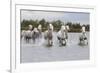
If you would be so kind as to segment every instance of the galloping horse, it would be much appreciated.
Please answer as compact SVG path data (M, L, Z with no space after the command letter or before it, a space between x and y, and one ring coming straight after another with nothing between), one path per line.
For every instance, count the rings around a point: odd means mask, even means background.
M27 43L29 43L30 40L32 36L31 32L33 27L31 26L33 25L29 25L28 28L28 30L22 30L22 33L21 34L23 38L24 38Z
M50 24L49 23L48 30L45 31L44 36L45 40L47 40L48 44L46 45L51 46L53 45L53 26L54 25Z
M85 26L82 27L82 32L79 38L79 42L80 40L79 44L82 45L87 45L88 43L88 41L86 35Z
M42 25L40 23L38 27L39 34L39 38L42 38Z
M69 27L67 26L62 25L60 30L57 34L57 38L59 41L60 45L65 46L68 39L68 33Z
M29 43L31 39L32 35L31 34L31 30L27 30L26 32L25 30L25 39L27 43Z
M37 41L35 40L39 38L39 30L38 32L37 28L34 28L32 32L32 38L33 42Z

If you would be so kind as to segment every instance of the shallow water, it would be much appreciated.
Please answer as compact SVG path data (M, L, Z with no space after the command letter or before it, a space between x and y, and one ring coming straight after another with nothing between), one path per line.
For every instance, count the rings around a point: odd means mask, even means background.
M82 46L78 45L79 41L80 40L78 40L81 33L68 33L68 41L66 46L59 46L59 45L56 34L58 33L54 32L53 35L54 36L53 39L53 46L51 47L47 47L46 44L47 43L44 39L43 37L40 39L35 42L37 43L33 43L31 40L30 43L25 43L25 41L23 40L21 40L21 56L20 54L21 59L21 63L26 63L37 62L41 62L56 61L66 61L71 60L69 61L74 60L88 60L89 58L89 44L87 45L88 46ZM88 42L89 43L89 37L89 32L85 33L87 34Z

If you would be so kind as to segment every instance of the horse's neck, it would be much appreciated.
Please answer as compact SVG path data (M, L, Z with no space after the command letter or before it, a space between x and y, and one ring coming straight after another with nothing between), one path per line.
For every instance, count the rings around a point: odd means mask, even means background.
M68 32L68 29L64 30L67 32Z
M52 30L48 30L47 34L48 32L48 35L52 35Z
M40 29L37 31L42 32L42 30Z

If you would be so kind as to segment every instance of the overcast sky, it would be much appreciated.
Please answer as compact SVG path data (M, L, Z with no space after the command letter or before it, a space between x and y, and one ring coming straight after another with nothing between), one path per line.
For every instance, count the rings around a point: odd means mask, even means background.
M34 20L38 19L37 20L45 19L47 21L60 20L64 22L65 24L65 22L69 22L78 23L76 22L83 24L89 24L89 16L90 18L89 13L85 13L75 12L52 12L48 11L50 12L46 11L35 11L25 10L21 10L21 22L24 18L26 20L30 20L30 19Z

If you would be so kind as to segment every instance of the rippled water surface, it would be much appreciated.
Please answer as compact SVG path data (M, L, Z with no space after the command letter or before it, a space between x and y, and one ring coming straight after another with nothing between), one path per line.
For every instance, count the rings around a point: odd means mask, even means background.
M37 40L36 43L32 43L32 41L29 42L31 43L26 43L22 38L21 43L21 48L20 52L21 51L20 53L21 63L26 63L37 62L41 62L56 61L62 61L77 60L88 60L89 58L89 44L86 46L82 46L78 45L79 41L78 38L79 40L79 35L82 33L68 33L68 41L66 46L59 46L59 45L56 35L58 33L54 32L53 35L54 36L53 39L53 45L52 47L48 47L44 45L47 43L44 39L44 38ZM88 43L89 41L89 32L86 33L88 38Z

